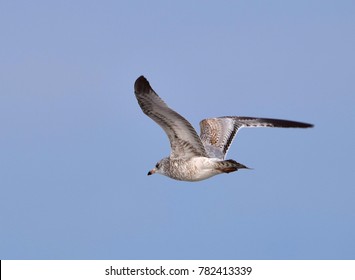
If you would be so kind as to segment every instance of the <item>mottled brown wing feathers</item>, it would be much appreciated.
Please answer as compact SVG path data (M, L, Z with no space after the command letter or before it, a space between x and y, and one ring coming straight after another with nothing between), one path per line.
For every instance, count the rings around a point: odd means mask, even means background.
M151 87L145 76L140 76L136 81L134 86L136 98L143 112L152 119L160 126L161 126L168 136L171 146L171 158L189 158L195 156L208 156L201 141L195 130L189 122L178 113L168 107L164 101L159 97Z
M307 123L278 119L247 117L226 116L226 117L204 119L200 123L200 128L201 130L200 137L209 156L224 159L233 140L239 128L244 127L270 127L293 128L306 128L314 126Z

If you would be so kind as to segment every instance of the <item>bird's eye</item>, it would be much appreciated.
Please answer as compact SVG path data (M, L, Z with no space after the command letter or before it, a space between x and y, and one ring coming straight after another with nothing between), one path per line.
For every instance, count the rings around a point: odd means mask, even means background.
M160 166L160 164L158 162L155 166L156 169L157 167L157 170Z

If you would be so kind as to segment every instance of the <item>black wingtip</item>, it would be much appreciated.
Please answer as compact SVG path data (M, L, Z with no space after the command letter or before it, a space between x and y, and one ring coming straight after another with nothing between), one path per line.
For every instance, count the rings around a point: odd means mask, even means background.
M136 93L141 93L148 92L151 88L151 87L147 79L146 79L143 75L136 79L134 86L134 89Z
M278 127L283 128L281 127L288 128L311 128L315 125L309 123L294 121L279 119L269 119L265 118L266 121L270 120L270 123L276 127ZM261 120L263 120L262 118Z
M299 128L310 128L314 127L314 125L309 123L298 122L299 124Z

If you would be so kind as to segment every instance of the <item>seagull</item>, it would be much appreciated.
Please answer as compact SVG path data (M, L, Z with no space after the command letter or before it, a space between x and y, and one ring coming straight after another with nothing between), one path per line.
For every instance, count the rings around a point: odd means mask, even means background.
M149 82L144 76L140 76L135 82L134 87L135 95L139 105L144 113L158 124L165 132L169 138L171 149L170 156L161 159L147 175L158 174L164 175L176 180L185 181L200 181L224 173L229 173L234 172L240 169L249 169L246 166L231 159L225 159L228 150L238 130L243 127L271 127L294 128L306 128L313 127L312 124L300 122L278 119L248 117L232 116L228 116L204 119L200 123L200 137L188 121L178 113L170 108L166 104L151 87Z

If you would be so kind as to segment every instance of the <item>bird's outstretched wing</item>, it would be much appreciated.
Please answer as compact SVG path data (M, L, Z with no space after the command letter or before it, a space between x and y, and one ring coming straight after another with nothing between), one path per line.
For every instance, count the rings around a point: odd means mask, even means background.
M233 140L238 130L243 127L269 127L292 128L304 128L313 127L313 125L306 123L293 121L277 119L246 117L227 116L225 117L213 118L205 119L200 122L200 137L205 147L207 153L209 157L214 157L224 159Z
M135 82L134 87L135 95L142 110L145 114L155 121L158 125L162 127L169 139L171 147L171 158L190 158L194 156L207 156L204 146L201 141L195 130L189 122L178 113L168 107L164 101L159 97L151 87L145 76L140 76Z

